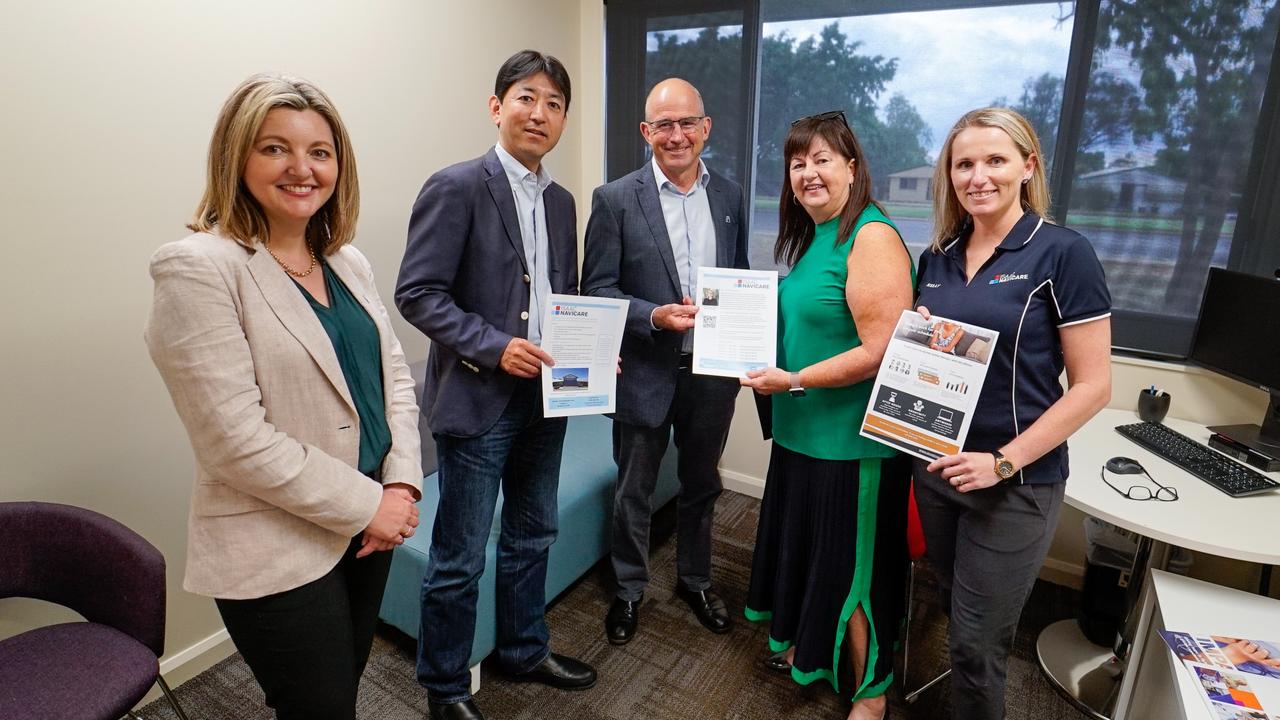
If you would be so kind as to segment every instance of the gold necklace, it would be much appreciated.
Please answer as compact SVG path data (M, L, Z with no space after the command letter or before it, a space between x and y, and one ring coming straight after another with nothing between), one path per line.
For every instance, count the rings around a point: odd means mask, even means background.
M269 244L264 243L264 246L276 262L290 275L294 277L301 278L309 276L315 269L317 265L317 258L314 250L308 247L310 258L310 264L307 270L301 271L296 270L289 265L271 250Z

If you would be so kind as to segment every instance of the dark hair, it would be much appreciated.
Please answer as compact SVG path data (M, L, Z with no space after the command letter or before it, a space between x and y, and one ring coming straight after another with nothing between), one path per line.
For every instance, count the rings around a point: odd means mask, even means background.
M507 92L516 82L544 72L564 97L565 110L567 114L570 105L571 97L571 87L569 75L563 64L556 57L533 50L523 50L509 57L499 69L496 77L494 94L501 101Z
M792 125L784 143L783 162L783 178L779 209L779 232L774 251L774 261L794 266L809 248L815 233L814 221L796 199L790 183L790 162L793 157L807 153L814 139L820 137L826 141L833 151L845 158L855 161L849 197L840 212L840 221L836 237L836 245L840 245L851 235L860 214L870 203L883 210L871 195L872 186L870 172L862 149L854 133L842 117L815 117L803 118Z

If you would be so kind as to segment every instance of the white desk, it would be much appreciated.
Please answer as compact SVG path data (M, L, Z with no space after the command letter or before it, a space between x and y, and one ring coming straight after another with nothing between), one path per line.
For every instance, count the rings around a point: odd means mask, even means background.
M1131 712L1134 717L1165 718L1210 718L1195 682L1191 679L1157 633L1160 629L1261 639L1280 638L1280 601L1153 569L1149 580L1151 592L1146 594L1142 614L1150 618L1147 633L1135 640L1132 656L1140 659L1134 666L1132 707L1143 708L1141 713Z
M1140 552L1137 580L1144 578L1148 569L1163 569L1171 546L1268 565L1280 564L1280 535L1274 528L1280 513L1280 491L1244 498L1232 498L1117 433L1114 426L1140 421L1132 411L1104 409L1069 440L1071 472L1064 491L1067 504L1150 539L1149 553ZM1134 647L1129 656L1137 659L1126 673L1125 664L1083 638L1074 620L1059 621L1044 630L1036 643L1042 667L1051 682L1068 696L1088 717L1118 720L1153 717L1142 704L1152 700L1135 695L1135 680L1144 657L1142 647L1151 627L1153 608L1151 583L1144 583L1131 625ZM1104 483L1098 474L1108 458L1124 455L1140 461L1155 479L1178 490L1179 501L1131 501ZM1194 440L1206 443L1210 433L1203 425L1167 418L1164 424ZM1108 478L1121 487L1146 481L1145 476L1112 476ZM1280 472L1269 475L1280 480Z

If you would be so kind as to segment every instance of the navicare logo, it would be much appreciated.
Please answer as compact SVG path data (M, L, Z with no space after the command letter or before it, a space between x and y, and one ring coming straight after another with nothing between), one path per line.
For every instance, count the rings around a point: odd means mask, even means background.
M553 311L553 315L577 316L584 317L589 314L585 311L577 309L572 306L567 306L555 305Z
M769 283L766 281L746 279L746 280L740 278L735 281L735 288L760 289L765 289L769 287Z
M996 275L989 283L989 285L1001 284L1002 283L1029 279L1028 274L1020 274L1007 273Z

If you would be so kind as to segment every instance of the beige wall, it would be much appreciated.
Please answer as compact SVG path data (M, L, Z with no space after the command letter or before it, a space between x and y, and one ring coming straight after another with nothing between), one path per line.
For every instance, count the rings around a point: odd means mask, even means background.
M84 505L121 520L161 548L169 565L167 663L222 629L212 601L182 592L187 505L193 469L188 442L140 337L150 300L147 260L160 243L179 238L201 191L208 138L220 103L237 83L253 71L287 72L310 78L332 95L349 127L359 162L363 203L357 243L373 262L384 299L390 298L404 243L409 208L425 176L447 164L478 155L495 140L485 107L500 61L527 45L555 54L567 64L575 84L568 130L547 164L554 176L581 199L602 178L602 4L588 0L450 2L299 0L194 2L143 0L121 3L0 1L0 77L5 109L0 115L0 218L8 270L0 287L0 377L5 378L0 406L0 500L36 499ZM0 601L0 638L60 615L28 600ZM426 341L402 322L397 326L412 360L425 357Z

